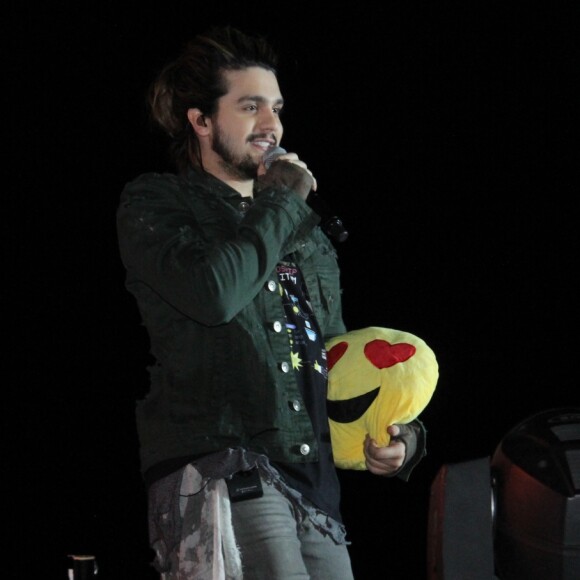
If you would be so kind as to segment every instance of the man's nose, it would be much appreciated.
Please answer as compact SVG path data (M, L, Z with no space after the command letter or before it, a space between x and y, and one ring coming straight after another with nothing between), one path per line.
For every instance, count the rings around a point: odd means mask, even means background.
M260 113L259 120L259 125L260 129L265 130L279 130L282 126L279 115L272 111L267 109Z

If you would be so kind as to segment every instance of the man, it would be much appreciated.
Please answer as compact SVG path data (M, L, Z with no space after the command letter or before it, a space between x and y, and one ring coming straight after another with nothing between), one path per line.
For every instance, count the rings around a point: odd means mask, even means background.
M117 215L121 256L127 271L126 286L136 298L156 362L149 369L151 381L149 395L137 404L137 419L142 467L149 494L150 542L156 554L155 565L164 579L242 578L247 579L318 578L351 579L352 573L339 506L339 483L333 463L326 406L327 370L324 339L347 331L342 320L338 265L334 246L317 225L321 218L305 203L317 180L296 153L284 153L264 164L266 154L281 143L283 128L279 117L284 104L276 76L276 58L266 41L225 26L196 37L159 75L150 92L151 115L169 135L179 174L145 174L125 186ZM385 426L392 437L389 447L379 448L370 438L363 442L369 471L379 475L406 477L424 453L424 429L419 421L406 426Z

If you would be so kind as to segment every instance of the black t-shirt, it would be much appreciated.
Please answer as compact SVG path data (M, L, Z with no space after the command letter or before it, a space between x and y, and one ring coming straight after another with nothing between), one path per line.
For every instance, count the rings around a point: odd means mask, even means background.
M319 449L319 461L306 463L274 463L287 483L336 520L342 522L339 509L340 499L340 486L333 459L326 405L328 374L326 352L323 338L312 310L306 286L299 268L290 261L282 261L277 268L278 277L282 290L282 296L286 317L286 324L290 345L292 366L308 412L312 422Z

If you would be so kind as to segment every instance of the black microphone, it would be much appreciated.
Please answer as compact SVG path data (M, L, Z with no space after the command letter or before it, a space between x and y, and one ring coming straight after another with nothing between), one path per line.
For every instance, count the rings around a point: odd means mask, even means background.
M316 192L310 192L307 198L307 203L321 218L320 226L326 235L335 240L342 243L348 238L349 234L345 228L341 219L333 212L325 201Z
M311 208L320 216L321 220L320 226L327 236L339 242L343 242L348 238L349 234L343 224L341 219L337 217L327 204L319 195L312 191L308 196L306 201ZM262 161L267 170L276 159L287 152L284 148L277 146L268 150L263 156Z

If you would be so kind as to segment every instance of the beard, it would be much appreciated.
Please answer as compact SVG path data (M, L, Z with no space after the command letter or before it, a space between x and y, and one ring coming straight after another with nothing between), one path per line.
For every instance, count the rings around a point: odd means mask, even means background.
M212 150L222 158L221 165L233 179L256 179L257 175L258 163L248 154L240 156L235 153L229 140L218 124L216 124L214 136L212 144Z

